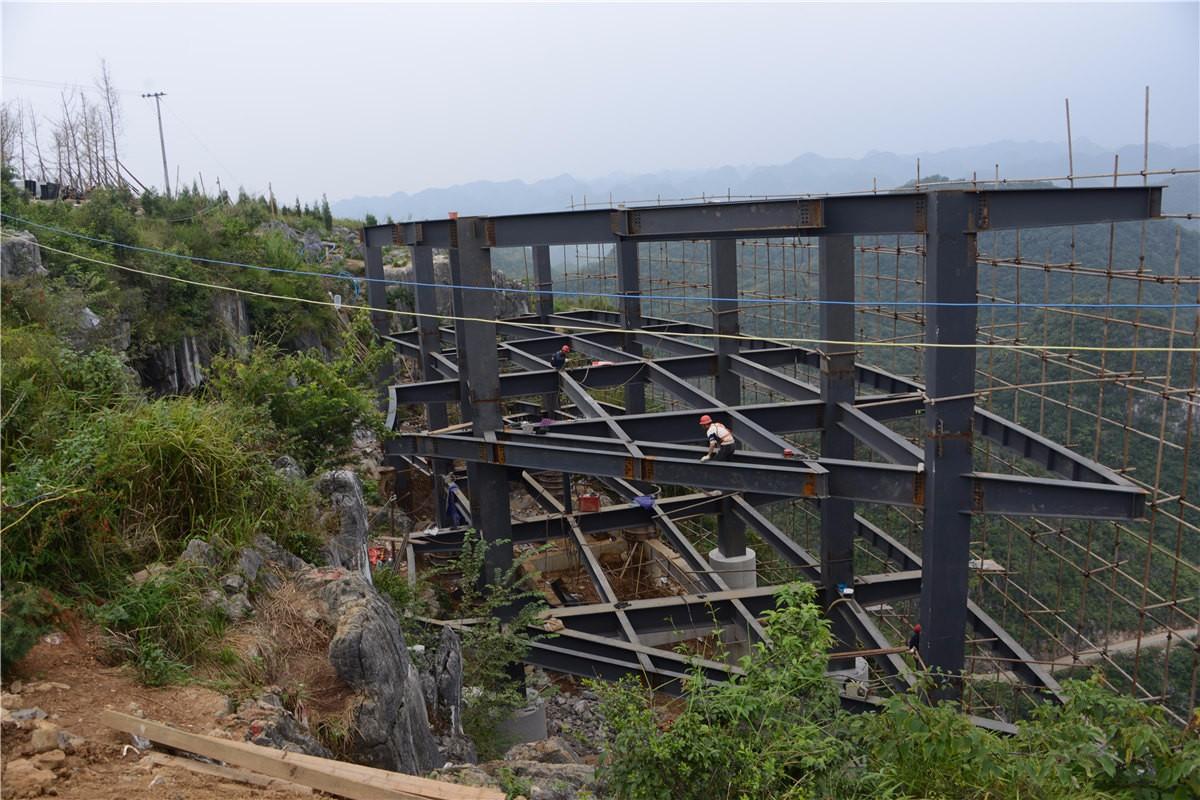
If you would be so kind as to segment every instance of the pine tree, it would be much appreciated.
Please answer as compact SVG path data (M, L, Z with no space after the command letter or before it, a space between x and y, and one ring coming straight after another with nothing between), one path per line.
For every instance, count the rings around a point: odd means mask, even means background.
M332 231L333 221L330 206L325 194L322 195L321 212L322 221L326 231Z

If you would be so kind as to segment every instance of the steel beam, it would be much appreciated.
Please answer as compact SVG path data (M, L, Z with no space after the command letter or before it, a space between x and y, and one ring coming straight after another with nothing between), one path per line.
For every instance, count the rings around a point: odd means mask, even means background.
M907 192L815 198L713 202L628 209L603 209L484 217L487 247L616 243L624 238L652 241L842 235L882 235L926 232L930 225L929 197L951 198L967 207L967 222L976 230L1074 225L1108 221L1152 219L1161 215L1161 187L1117 187L1113 188ZM396 243L450 247L454 230L446 219L396 224L390 233Z
M986 230L1041 227L1060 227L1093 223L1151 219L1161 216L1161 187L1114 187L1110 188L1039 189L988 191L975 193L973 215L976 230Z
M890 462L912 466L922 463L924 458L924 451L862 410L848 402L840 402L836 411L837 426Z

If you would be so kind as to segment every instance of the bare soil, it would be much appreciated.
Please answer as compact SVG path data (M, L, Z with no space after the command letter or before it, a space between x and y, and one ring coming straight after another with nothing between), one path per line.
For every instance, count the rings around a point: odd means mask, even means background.
M53 768L55 779L41 793L74 800L207 800L234 798L296 798L291 792L239 784L173 767L151 765L142 761L142 754L129 746L130 737L106 727L99 719L105 709L140 715L192 732L241 739L245 732L222 723L227 701L222 694L200 686L152 688L142 686L128 667L110 667L101 662L103 652L97 632L89 630L44 637L10 675L6 675L5 710L37 706L47 713L47 721L87 741L73 748L61 765ZM0 798L37 796L36 792L9 780L8 766L13 760L32 756L32 723L4 721L0 749L6 773L0 781ZM18 687L22 690L14 697L10 690Z

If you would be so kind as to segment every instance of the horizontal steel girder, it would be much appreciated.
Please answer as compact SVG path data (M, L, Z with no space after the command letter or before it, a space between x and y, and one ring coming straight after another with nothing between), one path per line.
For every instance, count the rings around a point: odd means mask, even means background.
M906 192L815 198L719 202L626 209L603 209L481 217L474 221L487 247L613 243L626 239L657 241L700 239L852 235L882 235L926 232L926 205L931 194L965 194L973 203L970 225L977 230L1064 226L1099 222L1152 219L1161 215L1161 187L1118 187L1102 188L1010 190L940 190L936 192ZM446 248L458 245L454 220L431 220L365 228L367 243L418 245Z
M706 630L738 622L739 616L733 601L740 601L756 617L761 618L766 611L776 607L776 594L784 587L778 586L760 587L610 603L601 603L551 609L543 613L543 617L557 619L569 629L601 636L620 636L620 626L615 612L622 611L640 633ZM919 596L921 578L919 570L913 570L856 577L854 588L856 601L867 604L892 602Z
M558 471L738 492L745 491L804 498L839 497L865 502L918 507L923 504L924 478L923 467L832 459L797 461L778 455L738 450L731 461L698 463L704 448L640 441L631 442L643 456L631 455L627 442L591 437L550 434L543 435L500 432L493 441L451 434L404 434L396 439L395 450L398 454L457 459L478 463L501 464L523 469ZM1094 519L1137 519L1144 512L1145 494L1135 487L972 472L967 477L973 484L972 505L962 513Z

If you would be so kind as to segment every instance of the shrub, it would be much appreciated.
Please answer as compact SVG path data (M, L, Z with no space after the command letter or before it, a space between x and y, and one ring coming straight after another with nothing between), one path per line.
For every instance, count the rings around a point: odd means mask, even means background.
M182 398L105 409L79 419L48 454L26 457L6 474L6 502L11 496L31 505L27 515L12 522L0 543L3 555L2 572L7 580L33 580L51 587L81 590L85 585L102 594L120 584L121 577L149 562L174 560L188 539L198 536L231 546L246 542L259 532L279 537L308 521L301 516L307 505L305 487L284 481L275 474L264 445L273 436L261 416L245 409Z
M141 582L127 585L94 612L96 619L109 633L111 647L118 655L134 664L142 681L149 685L161 685L182 681L189 673L189 665L201 663L214 655L213 646L226 626L221 611L206 604L201 593L205 578L211 577L207 570L183 563Z
M39 325L4 330L4 357L0 364L0 376L4 389L0 405L2 411L3 463L5 470L19 454L50 454L56 447L59 439L76 424L80 417L103 408L118 404L134 394L131 378L120 358L110 351L101 349L88 353L78 352Z
M58 612L58 606L46 591L21 583L13 583L6 586L0 616L0 671L7 674L12 667L21 660L36 643L39 636L48 629L51 621Z
M765 628L774 645L757 644L739 663L745 673L721 684L710 683L699 668L688 675L686 706L666 731L660 731L650 692L632 678L615 684L593 683L601 698L602 712L612 733L601 776L618 798L810 797L837 784L849 753L847 745L825 730L838 714L838 700L832 684L823 676L831 638L828 624L813 601L813 586L803 584L788 587L779 594L777 608L767 613Z
M280 445L296 457L310 471L336 462L346 454L352 444L355 430L365 428L383 434L382 418L376 407L370 382L381 357L372 350L365 361L359 361L348 336L337 359L327 361L310 351L286 354L273 345L260 340L245 358L217 357L211 366L208 387L212 398L262 409L285 440Z

